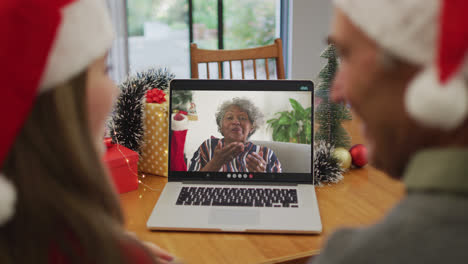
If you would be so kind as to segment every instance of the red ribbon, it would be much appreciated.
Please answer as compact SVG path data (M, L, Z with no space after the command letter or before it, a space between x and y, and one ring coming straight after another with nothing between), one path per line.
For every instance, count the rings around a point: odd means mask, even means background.
M164 102L166 102L165 96L166 94L160 89L155 88L148 91L147 90L146 98L146 102L149 103L156 103L160 104Z

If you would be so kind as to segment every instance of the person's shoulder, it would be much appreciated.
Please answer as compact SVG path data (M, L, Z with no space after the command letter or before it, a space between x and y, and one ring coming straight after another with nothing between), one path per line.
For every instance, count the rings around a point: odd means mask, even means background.
M325 246L321 253L312 264L320 264L325 263L329 264L346 263L385 263L388 258L392 259L390 255L398 252L398 248L401 244L398 238L398 223L391 219L394 215L399 213L394 211L398 210L393 208L393 212L386 216L384 220L372 226L364 228L351 228L341 229L331 234L327 241Z
M455 260L462 255L464 260L468 259L468 250L460 250L468 237L468 197L461 197L446 195L426 193L410 194L391 210L383 220L376 224L365 228L339 230L330 236L323 251L312 264L331 263L444 263L454 263L446 260Z
M349 248L349 245L356 245L352 242L354 234L358 230L348 229L342 229L331 234L326 243L320 254L314 258L312 262L309 262L309 264L320 264L324 263L328 264L343 263L355 263L351 260L352 252Z
M398 240L390 234L375 226L368 228L342 229L335 232L329 237L324 248L311 264L352 264L357 263L361 264L366 263L386 263L390 259L394 260L400 245Z

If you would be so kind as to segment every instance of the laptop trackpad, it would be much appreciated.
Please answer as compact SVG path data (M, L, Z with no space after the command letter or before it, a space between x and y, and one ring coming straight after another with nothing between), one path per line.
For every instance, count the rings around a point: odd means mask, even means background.
M258 225L260 220L260 214L259 210L225 209L213 209L210 211L209 224L235 225Z

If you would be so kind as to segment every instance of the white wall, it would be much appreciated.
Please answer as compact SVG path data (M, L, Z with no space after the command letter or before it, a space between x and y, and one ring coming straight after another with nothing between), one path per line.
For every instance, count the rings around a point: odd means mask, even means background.
M311 107L311 96L305 96L306 92L270 92L252 91L248 92L230 91L193 91L193 100L196 105L198 121L190 121L186 139L185 152L189 160L192 158L193 154L203 142L213 136L218 138L222 138L221 134L218 132L215 118L215 114L220 104L226 100L230 100L235 97L242 97L250 99L263 113L265 117L265 121L274 117L275 113L281 111L291 111L292 109L289 102L289 98L296 99L304 108ZM254 133L251 138L253 140L272 140L272 131L265 124Z
M326 60L320 57L321 52L326 48L326 37L328 36L330 21L332 13L332 0L290 0L292 13L290 14L292 21L290 30L291 46L290 56L291 60L290 73L291 79L305 79L314 81L322 67L326 64Z

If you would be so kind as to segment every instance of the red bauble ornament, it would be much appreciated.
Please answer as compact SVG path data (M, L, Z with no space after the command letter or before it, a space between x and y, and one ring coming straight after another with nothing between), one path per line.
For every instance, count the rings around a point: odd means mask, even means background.
M357 167L361 167L365 166L368 162L367 155L367 148L362 144L355 144L357 145L352 146L349 151L351 155L352 159L352 164Z

